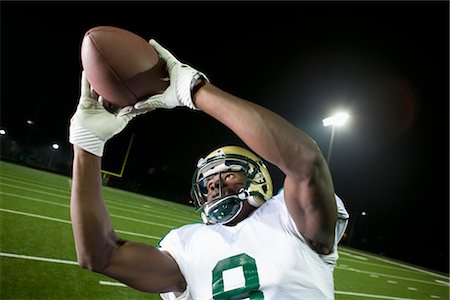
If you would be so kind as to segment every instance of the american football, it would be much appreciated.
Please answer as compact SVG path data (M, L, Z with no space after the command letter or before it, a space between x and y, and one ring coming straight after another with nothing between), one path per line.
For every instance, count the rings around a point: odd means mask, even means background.
M124 29L110 26L99 26L90 29L85 33L81 45L81 62L93 90L103 98L105 107L111 110L115 110L134 104L140 100L158 93L162 93L168 86L167 73L165 64L153 47L139 35Z

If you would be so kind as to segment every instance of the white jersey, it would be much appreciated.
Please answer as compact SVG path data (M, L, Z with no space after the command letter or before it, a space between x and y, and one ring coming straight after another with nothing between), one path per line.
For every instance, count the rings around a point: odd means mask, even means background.
M167 293L161 294L162 299L228 299L232 297L236 299L334 299L334 288L333 271L338 258L337 244L346 229L348 214L341 200L336 196L338 208L338 220L336 228L336 240L332 253L328 255L321 255L315 252L298 231L293 220L289 214L284 199L284 193L281 192L258 209L250 216L235 226L196 224L186 225L171 231L159 244L161 250L168 251L176 261L187 283L187 289L183 294Z

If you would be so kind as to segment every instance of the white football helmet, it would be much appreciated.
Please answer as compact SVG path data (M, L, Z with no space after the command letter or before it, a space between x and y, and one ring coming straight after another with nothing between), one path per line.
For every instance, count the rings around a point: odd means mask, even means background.
M197 168L193 176L191 194L197 212L201 211L203 221L207 224L213 224L220 223L225 224L233 220L240 212L243 206L243 201L247 200L249 204L255 207L259 207L272 197L273 193L273 189L272 180L268 170L261 158L260 158L250 151L241 147L235 146L227 146L216 149L198 161ZM243 187L238 190L235 194L222 195L221 184L221 174L227 172L243 172L246 176L246 181ZM218 174L219 194L213 200L207 201L208 192L207 185L207 181Z

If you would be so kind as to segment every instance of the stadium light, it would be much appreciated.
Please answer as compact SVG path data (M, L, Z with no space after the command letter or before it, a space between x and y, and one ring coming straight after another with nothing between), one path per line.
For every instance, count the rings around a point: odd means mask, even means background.
M334 115L326 118L322 120L323 124L323 126L327 127L330 126L340 126L344 125L347 121L349 117L348 113L344 112L339 112Z
M329 144L327 157L326 159L328 164L330 164L331 153L335 135L336 127L344 125L347 121L348 121L349 117L348 113L344 112L339 112L335 114L322 120L323 126L325 127L332 126L332 131L330 140Z
M7 130L1 129L0 130L0 135L6 135L7 132L5 131Z

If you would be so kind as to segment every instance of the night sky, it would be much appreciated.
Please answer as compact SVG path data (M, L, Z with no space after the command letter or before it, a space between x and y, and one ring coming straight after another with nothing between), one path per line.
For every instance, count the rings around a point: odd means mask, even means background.
M348 111L351 116L349 124L337 129L330 162L336 193L343 199L352 218L344 244L444 272L449 272L449 151L449 1L327 2L126 2L45 2L1 1L1 112L0 127L23 148L46 149L53 141L62 144L56 160L70 166L72 156L67 134L69 120L78 102L81 67L80 48L83 35L90 28L101 25L121 27L148 39L154 38L170 50L181 60L206 73L213 83L224 90L273 110L310 135L326 155L332 130L322 126L322 119L340 109ZM111 185L162 198L188 203L191 177L198 159L217 147L229 144L244 145L231 131L204 113L178 108L172 110L158 110L133 120L126 129L107 144L103 169L119 173L125 152L132 136L131 150L122 178L111 178ZM274 166L269 165L277 190L282 186L283 176ZM27 125L25 120L33 120L34 125Z

